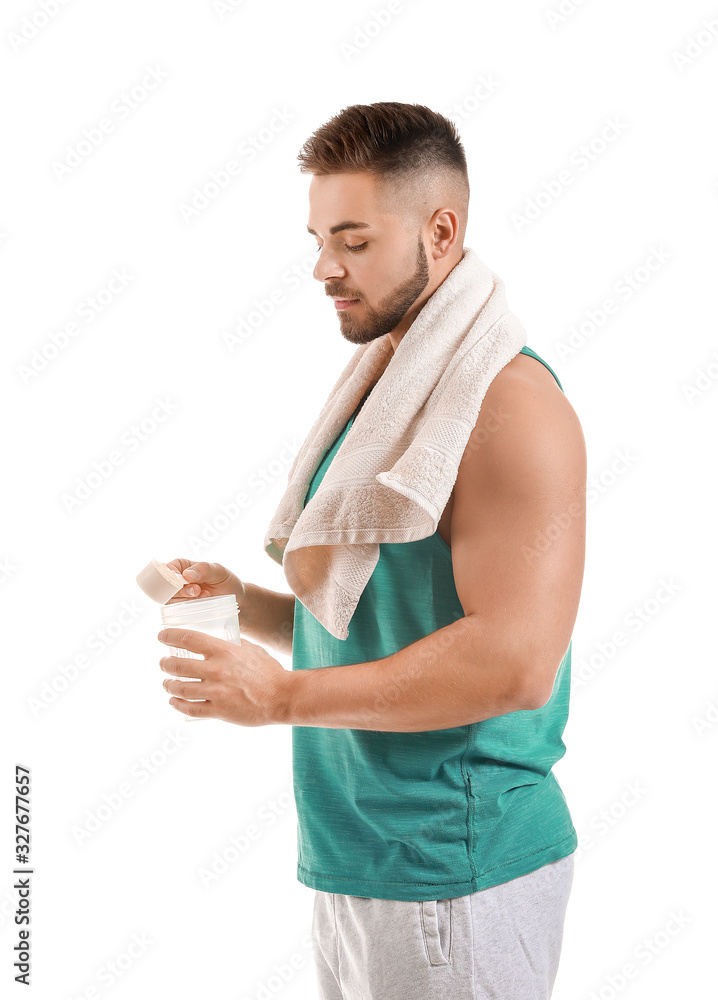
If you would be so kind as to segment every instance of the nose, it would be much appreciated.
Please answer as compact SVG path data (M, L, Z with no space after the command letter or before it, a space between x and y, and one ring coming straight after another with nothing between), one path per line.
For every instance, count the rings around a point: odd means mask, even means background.
M343 277L346 273L345 268L341 265L336 257L332 257L328 252L325 245L319 252L317 261L313 270L313 277L317 280L324 283L333 278Z

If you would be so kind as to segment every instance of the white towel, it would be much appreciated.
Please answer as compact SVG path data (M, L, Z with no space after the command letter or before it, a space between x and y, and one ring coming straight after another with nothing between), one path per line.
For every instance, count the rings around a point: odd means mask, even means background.
M487 267L469 247L463 257L427 301L394 352L388 333L356 349L337 381L290 468L287 487L264 539L265 552L283 566L288 584L298 599L335 638L347 639L349 625L361 595L379 559L379 544L417 541L434 533L453 489L458 468L490 382L527 342L526 331L507 305L503 281ZM302 507L312 476L370 386L374 386L306 508Z

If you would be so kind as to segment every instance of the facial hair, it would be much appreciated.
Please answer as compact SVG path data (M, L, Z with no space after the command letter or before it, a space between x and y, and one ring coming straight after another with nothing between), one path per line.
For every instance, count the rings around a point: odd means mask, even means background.
M339 313L341 332L345 339L354 344L366 344L394 330L401 322L410 308L428 285L430 277L427 258L421 234L419 234L415 273L391 292L373 309L364 302L364 316L360 319L352 315L350 310Z

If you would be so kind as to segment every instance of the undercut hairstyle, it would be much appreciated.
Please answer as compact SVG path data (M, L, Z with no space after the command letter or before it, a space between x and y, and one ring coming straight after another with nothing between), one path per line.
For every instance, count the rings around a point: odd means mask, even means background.
M462 247L466 227L470 189L465 151L458 132L452 121L423 105L392 102L381 102L368 105L354 105L345 108L314 132L305 142L298 156L301 172L322 175L338 173L367 172L375 176L380 198L387 212L399 215L408 228L424 224L439 207L452 207L459 217L458 245Z

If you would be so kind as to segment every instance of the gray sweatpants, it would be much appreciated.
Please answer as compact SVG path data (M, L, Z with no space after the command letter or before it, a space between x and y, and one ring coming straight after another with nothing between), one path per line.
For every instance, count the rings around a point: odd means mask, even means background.
M574 858L570 855L513 880L469 895L435 901L394 901L315 891L312 936L320 1000L549 1000L559 963L567 904L573 880Z

